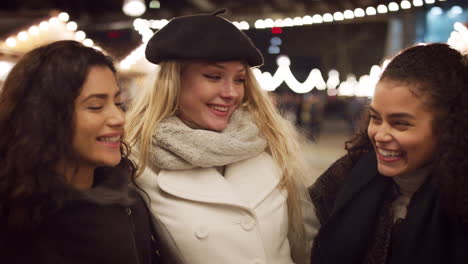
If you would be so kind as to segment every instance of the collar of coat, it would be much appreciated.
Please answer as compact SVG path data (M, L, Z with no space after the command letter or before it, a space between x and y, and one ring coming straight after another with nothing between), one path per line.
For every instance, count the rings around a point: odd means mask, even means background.
M92 203L101 205L120 204L125 206L130 204L133 200L130 196L130 174L123 169L116 167L100 167L95 170L95 175L93 187L86 190L78 190L68 184L64 186L62 190L56 192L57 198L67 204L79 202L88 203Z
M378 175L377 168L377 162L375 153L371 151L371 152L364 154L351 170L349 174L345 179L343 185L346 188L342 188L339 193L336 200L332 211L332 215L335 214L348 204L348 202L364 188L374 178ZM393 180L389 177L383 177L380 185L389 185Z
M396 195L396 187L392 178L383 176L378 173L375 153L372 151L363 155L346 176L334 203L330 216L321 229L314 243L313 262L322 263L380 263L377 259L383 260L382 263L460 263L468 257L466 249L468 245L468 237L461 224L453 221L448 217L441 199L437 186L430 176L416 192L408 208L408 213L406 219L397 225L393 225L391 213L391 203ZM382 246L374 247L375 243Z
M157 176L159 187L164 191L178 197L190 200L201 202L224 204L244 207L249 208L254 208L266 198L278 185L280 181L280 171L273 159L269 154L264 152L255 157L228 165L225 170L224 177L217 171L215 167L209 168L199 168L187 170L161 170Z

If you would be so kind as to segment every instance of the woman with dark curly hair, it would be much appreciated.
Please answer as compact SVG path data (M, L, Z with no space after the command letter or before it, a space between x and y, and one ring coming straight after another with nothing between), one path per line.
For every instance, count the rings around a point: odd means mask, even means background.
M468 147L468 91L468 70L467 57L445 44L429 44L408 48L393 58L382 74L364 119L365 128L346 144L347 155L335 162L317 181L309 190L312 199L316 207L316 214L322 224L312 251L312 263L399 263L465 263L468 259L468 161L465 154Z
M122 140L125 117L122 108L122 96L116 81L116 71L110 58L98 51L74 41L59 41L36 49L25 55L11 71L0 94L0 258L2 263L159 263L155 255L156 249L152 238L150 214L131 182L136 169L127 157L129 153L127 146Z

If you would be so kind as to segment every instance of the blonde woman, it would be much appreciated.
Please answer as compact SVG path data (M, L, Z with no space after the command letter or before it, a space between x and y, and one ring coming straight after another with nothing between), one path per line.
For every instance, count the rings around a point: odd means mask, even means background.
M304 173L296 132L290 124L279 115L266 93L261 90L250 68L263 64L263 57L248 37L218 13L197 15L175 18L153 36L146 47L146 56L149 61L160 65L154 87L144 91L134 99L128 114L128 134L136 152L135 159L142 169L137 180L149 196L151 209L158 222L167 230L184 262L196 264L201 263L276 263L280 264L309 263L311 244L316 231L312 206L301 180Z

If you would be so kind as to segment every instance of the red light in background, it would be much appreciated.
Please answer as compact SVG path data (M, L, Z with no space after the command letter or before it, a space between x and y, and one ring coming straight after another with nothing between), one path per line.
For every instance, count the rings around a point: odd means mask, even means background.
M119 31L110 31L107 33L107 37L109 38L116 39L114 38L119 38L121 34Z
M282 28L278 27L275 27L271 28L271 33L274 34L281 34L282 32Z

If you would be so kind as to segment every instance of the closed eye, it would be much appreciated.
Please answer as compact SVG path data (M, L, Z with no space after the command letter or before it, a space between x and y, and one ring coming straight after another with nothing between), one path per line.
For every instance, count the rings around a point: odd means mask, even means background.
M125 106L124 102L118 102L114 104L116 105L116 106L120 108L123 112L126 112L126 104Z
M235 82L240 83L245 83L245 78L239 78L235 80Z
M221 79L221 77L216 75L213 75L203 74L204 77L212 80L217 80Z
M87 108L91 110L101 110L102 108L102 106L88 106Z
M396 121L395 120L394 125L399 126L405 126L403 127L411 126L411 124L407 122L403 121Z

